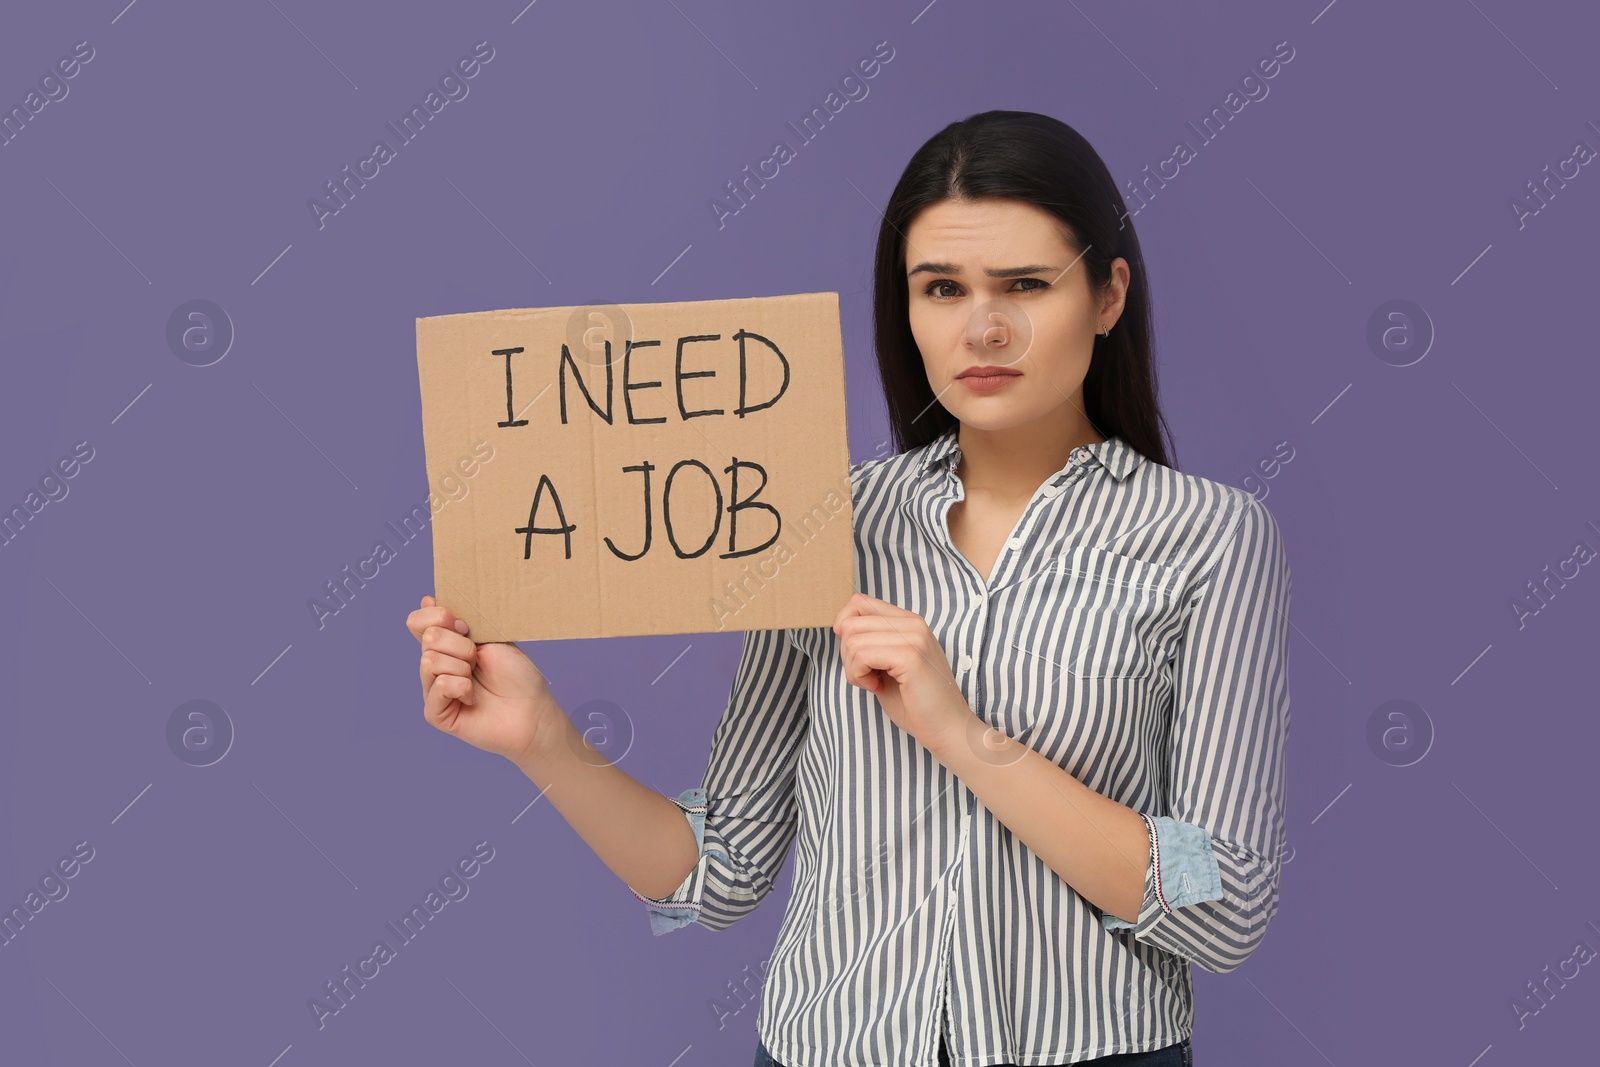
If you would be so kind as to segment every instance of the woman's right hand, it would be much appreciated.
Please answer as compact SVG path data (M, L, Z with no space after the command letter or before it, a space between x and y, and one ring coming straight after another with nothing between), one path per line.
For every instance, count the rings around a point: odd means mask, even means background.
M475 643L466 631L466 622L436 603L434 596L423 596L420 607L407 616L407 627L423 647L420 664L425 719L432 725L479 748L518 762L537 752L546 737L554 737L565 714L551 695L543 675L516 644L507 642Z

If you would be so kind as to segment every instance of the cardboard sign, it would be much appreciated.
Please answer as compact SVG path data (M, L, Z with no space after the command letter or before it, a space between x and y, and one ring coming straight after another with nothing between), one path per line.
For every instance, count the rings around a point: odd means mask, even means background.
M509 641L829 626L854 589L854 548L842 348L837 292L730 300L507 310L417 318L416 323L424 439L430 486L469 475L469 494L433 519L436 601L469 622L475 641Z

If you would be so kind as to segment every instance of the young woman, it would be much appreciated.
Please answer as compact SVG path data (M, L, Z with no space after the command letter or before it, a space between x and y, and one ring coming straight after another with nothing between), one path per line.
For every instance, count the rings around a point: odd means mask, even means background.
M1040 114L991 110L946 127L916 152L891 195L879 233L875 279L876 348L897 450L852 465L857 589L829 628L749 632L702 784L669 799L641 785L589 748L515 644L475 644L462 623L426 596L407 624L421 642L425 717L437 727L513 760L643 903L658 934L692 923L723 930L770 893L791 843L796 853L792 897L764 977L756 1063L786 1067L1105 1064L1177 1067L1191 1063L1192 962L1213 973L1236 969L1259 944L1276 910L1284 831L1289 572L1278 524L1251 494L1171 468L1163 442L1152 365L1150 300L1139 245L1119 192L1099 156L1070 126Z

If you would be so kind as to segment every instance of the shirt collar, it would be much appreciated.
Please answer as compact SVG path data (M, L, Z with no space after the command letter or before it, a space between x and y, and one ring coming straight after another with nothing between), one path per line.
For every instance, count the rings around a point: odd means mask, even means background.
M1119 436L1111 435L1104 441L1085 445L1073 451L1075 461L1081 452L1088 461L1100 465L1118 482L1125 480L1145 457ZM957 438L957 425L952 425L924 447L925 451L917 469L925 473L941 466L952 472L959 462L960 450Z

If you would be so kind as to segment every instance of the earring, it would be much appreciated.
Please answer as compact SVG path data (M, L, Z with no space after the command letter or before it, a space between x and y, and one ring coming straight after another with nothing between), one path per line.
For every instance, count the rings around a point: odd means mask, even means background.
M1104 337L1109 337L1109 325L1102 324L1102 333Z

